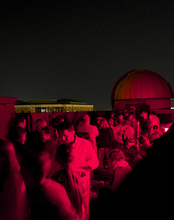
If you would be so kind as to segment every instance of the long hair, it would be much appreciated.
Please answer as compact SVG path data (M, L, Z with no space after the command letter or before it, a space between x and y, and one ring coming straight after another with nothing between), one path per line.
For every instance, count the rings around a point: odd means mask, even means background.
M83 198L84 190L83 188L78 181L78 177L77 176L72 170L69 165L72 162L73 158L71 152L71 150L72 146L68 144L64 143L60 145L59 145L57 149L56 155L56 159L61 165L64 168L65 172L65 180L62 185L64 186L66 190L70 200L72 204L75 208L80 217L83 213Z
M72 204L75 208L77 212L79 215L80 216L84 215L83 214L83 196L85 189L83 189L83 186L78 182L78 178L75 174L71 169L69 166L68 166L66 170L67 172L68 182L71 190L69 191L68 195Z

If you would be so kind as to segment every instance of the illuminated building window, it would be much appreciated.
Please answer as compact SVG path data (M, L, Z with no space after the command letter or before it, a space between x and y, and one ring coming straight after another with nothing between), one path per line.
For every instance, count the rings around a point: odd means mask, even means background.
M41 107L36 107L35 110L36 113L40 113L41 111Z

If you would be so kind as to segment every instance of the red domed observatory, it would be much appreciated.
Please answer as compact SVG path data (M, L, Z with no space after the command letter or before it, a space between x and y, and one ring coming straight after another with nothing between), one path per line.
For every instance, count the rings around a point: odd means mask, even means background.
M174 96L173 91L169 83L162 77L158 74L152 71L146 70L131 70L118 79L118 80L115 84L112 90L111 99L112 110L122 110L127 109L132 106L137 107L142 105L146 105L150 107L151 110L170 109L171 105L171 100Z

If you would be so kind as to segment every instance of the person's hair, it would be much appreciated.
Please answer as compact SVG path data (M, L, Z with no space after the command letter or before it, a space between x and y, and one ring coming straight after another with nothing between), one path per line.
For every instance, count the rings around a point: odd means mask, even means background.
M92 142L92 139L91 141L89 132L76 132L78 137L86 139Z
M96 123L100 123L100 122L102 118L103 117L98 116L96 119Z
M113 114L114 117L115 115L114 111L110 111L110 118Z
M23 134L26 134L26 130L21 127L17 126L12 126L14 127L10 128L9 132L8 137L10 140L10 141L14 142L12 141L17 141L21 138Z
M70 162L72 162L71 151L71 147L72 149L71 145L64 143L62 144L60 144L57 148L56 155L56 159L58 163L60 163L61 166L65 168L67 167Z
M73 161L73 158L71 152L72 146L68 144L64 143L60 145L59 145L56 152L56 159L59 164L65 169L66 169L67 177L68 186L67 184L68 189L67 192L70 200L72 204L75 208L80 217L82 216L82 200L83 202L82 190L79 185L77 176L75 175L74 174L74 173L68 165Z
M56 136L55 131L56 131L53 127L49 126L46 126L41 130L45 131L46 134L50 134L50 138L52 139L56 139Z
M110 154L109 157L109 158L112 162L113 160L120 161L122 159L126 160L125 159L125 156L123 152L119 149L113 149Z
M36 126L41 123L45 122L47 121L43 118L38 118L40 119L37 119L35 123L36 125Z
M86 115L82 115L84 116L82 117L84 122L90 122L90 116L88 114L84 114Z
M117 118L124 115L124 114L120 112L117 114Z
M15 125L17 125L22 122L25 122L23 121L27 119L23 116L21 115L17 116L16 115L15 121Z
M42 131L43 125L45 122L47 124L46 120L44 118L40 118L36 120L35 125L36 125L35 129L40 132ZM44 126L45 126L45 125L44 124Z
M79 125L84 124L84 121L82 116L80 116L76 122L75 127L77 127Z
M59 124L64 121L64 117L61 115L56 116L55 120L58 126ZM63 120L63 121L62 121Z
M74 131L74 127L72 123L68 121L66 122L64 122L60 123L59 128L59 130L63 130Z
M42 170L42 165L39 161L38 155L30 154L29 154L25 157L25 161L24 159L22 166L23 165L21 168L21 174L23 175L25 183L26 183L26 187L30 187L30 186L27 180L28 179L29 179L36 183L36 185L39 185L44 175L43 168ZM27 179L25 177L27 173Z
M149 112L147 110L143 110L142 109L141 114L144 113L146 113L148 116Z
M144 144L147 140L147 138L143 135L142 134L139 138L139 142L142 144Z
M152 115L156 115L156 113L157 112L153 111L149 113Z
M108 120L108 124L110 124L111 123L113 127L114 123L114 119L111 117L109 118L108 118L107 122Z
M100 120L99 129L104 128L110 127L109 126L107 120L104 118L103 118Z
M134 112L130 111L132 112L129 112L129 116L134 115Z

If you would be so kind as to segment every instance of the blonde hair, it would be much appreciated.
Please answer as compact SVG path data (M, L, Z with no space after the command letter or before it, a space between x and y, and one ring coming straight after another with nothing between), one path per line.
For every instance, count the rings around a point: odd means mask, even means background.
M123 152L119 149L113 149L110 154L109 157L109 158L112 162L113 160L120 161L121 159L125 160L125 156Z
M109 126L107 120L104 118L103 118L100 120L99 129L104 128L108 128Z

